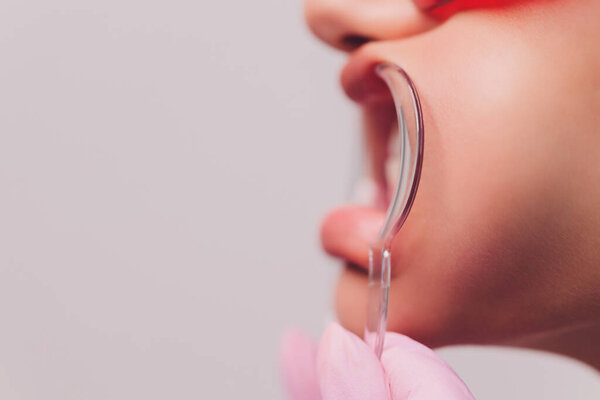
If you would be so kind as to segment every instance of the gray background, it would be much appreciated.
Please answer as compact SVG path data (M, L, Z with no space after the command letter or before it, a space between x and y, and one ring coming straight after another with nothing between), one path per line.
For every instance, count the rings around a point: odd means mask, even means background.
M283 399L278 377L276 350L282 330L289 324L303 327L317 336L325 322L337 266L320 253L316 232L322 213L344 199L357 134L355 108L341 95L336 78L344 58L315 42L302 25L300 1L262 0L232 2L125 0L3 0L0 4L0 399L187 399ZM441 351L481 399L600 398L600 380L591 370L559 358L514 351L466 348Z

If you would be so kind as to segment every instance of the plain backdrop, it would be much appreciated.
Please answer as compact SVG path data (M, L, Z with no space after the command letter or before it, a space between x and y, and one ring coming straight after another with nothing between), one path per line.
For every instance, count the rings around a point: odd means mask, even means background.
M331 291L337 272L336 263L322 255L316 234L321 216L346 196L358 135L356 109L342 94L336 81L344 57L316 42L303 25L300 1L263 0L227 2L200 0L3 0L0 4L0 399L284 399L277 368L277 345L285 326L301 326L317 337L330 313ZM459 371L479 399L600 399L600 379L596 373L570 360L527 352L462 347L439 352Z

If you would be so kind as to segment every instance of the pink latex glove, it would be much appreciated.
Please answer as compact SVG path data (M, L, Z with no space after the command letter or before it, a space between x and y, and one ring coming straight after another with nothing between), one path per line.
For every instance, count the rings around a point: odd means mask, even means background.
M386 333L384 350L380 361L375 356L373 352L361 339L343 328L338 324L332 323L326 330L318 346L309 338L301 332L290 332L284 338L282 352L282 364L285 386L293 400L462 400L470 400L474 398L464 383L448 365L429 348L403 335L392 333Z

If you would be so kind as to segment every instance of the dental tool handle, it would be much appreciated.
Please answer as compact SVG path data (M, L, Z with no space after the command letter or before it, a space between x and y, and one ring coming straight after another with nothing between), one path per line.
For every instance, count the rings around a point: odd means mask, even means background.
M367 321L365 331L365 339L374 351L377 357L380 358L382 353L387 322L388 301L390 282L391 263L390 252L382 244L378 243L371 246L369 252L369 277Z

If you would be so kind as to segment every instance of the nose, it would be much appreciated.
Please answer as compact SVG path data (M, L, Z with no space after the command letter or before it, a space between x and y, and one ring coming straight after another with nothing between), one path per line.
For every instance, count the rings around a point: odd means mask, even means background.
M410 0L306 0L305 7L305 17L308 25L313 33L324 42L336 48L348 51L352 50L367 42L377 40L391 40L407 37L430 29L438 24L437 20L423 12Z

